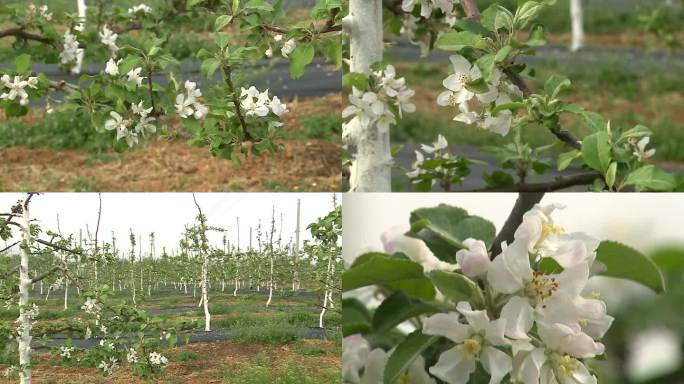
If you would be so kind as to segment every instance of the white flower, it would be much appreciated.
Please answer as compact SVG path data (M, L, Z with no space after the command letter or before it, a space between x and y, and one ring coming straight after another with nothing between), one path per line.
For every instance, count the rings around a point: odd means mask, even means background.
M241 88L241 98L243 98L240 104L241 108L245 110L245 115L250 116L260 116L262 117L267 115L269 111L268 102L269 104L268 93L268 89L262 93L259 92L256 87L252 86L249 89Z
M92 331L91 331L90 327L87 327L85 332L84 339L86 340L90 339L92 335Z
M431 16L434 7L438 7L440 9L446 14L450 14L453 10L453 0L420 0L421 7L421 11L420 15L425 18L429 18ZM419 0L402 0L402 10L410 14Z
M650 137L646 136L639 140L635 147L635 152L634 150L633 155L637 157L638 161L641 162L651 157L656 153L656 149L650 149L646 150L646 147L650 141Z
M147 78L145 77L140 76L142 69L141 67L136 67L138 68L133 69L127 73L127 81L131 81L135 82L138 86L141 86L142 84L143 79Z
M129 147L132 147L139 143L138 134L138 132L134 130L122 129L121 129L117 131L117 140L119 140L124 139Z
M274 41L278 42L282 40L283 39L283 35L281 34L276 34L275 36L274 34L274 38L273 36Z
M198 102L195 102L193 105L195 109L194 116L197 119L202 119L206 116L208 112L208 108L205 105Z
M409 99L415 95L415 91L411 89L405 87L399 91L396 97L397 104L399 107L399 112L401 116L402 112L405 112L411 113L415 112L416 108L415 104L411 103Z
M481 78L481 73L478 67L470 63L467 59L458 54L450 56L450 60L454 71L455 72L443 80L443 86L448 89L439 95L437 100L439 105L445 106L449 105L453 106L464 103L474 97L474 93L470 91L466 88L466 84Z
M110 341L100 340L99 345L109 350L114 350L114 344Z
M113 58L109 58L111 59L106 63L105 73L111 76L119 76L118 65L121 61L121 59L117 61L116 62Z
M103 335L107 335L108 331L107 327L106 326L102 324L101 326L100 324L100 331L101 331Z
M127 353L127 362L132 364L137 363L138 359L138 355L136 350L133 348L129 348L128 352Z
M18 96L20 105L28 105L28 95L24 88L28 86L32 88L36 88L37 82L37 78L33 77L29 78L29 80L23 80L22 76L14 76L13 81L10 81L10 77L7 75L3 75L1 79L5 87L9 89L9 92L0 95L0 99L5 100L15 100Z
M421 144L421 149L428 154L432 154L432 153L440 151L447 148L448 147L448 143L446 139L443 135L439 134L438 137L437 141L432 145L434 146L429 146L425 144Z
M79 48L79 43L76 38L76 36L72 34L70 30L67 30L64 35L64 39L63 50L59 55L61 64L65 65L74 64L78 61L78 56L83 52L83 48ZM73 73L79 68L76 64L71 69Z
M131 14L135 14L141 11L146 14L151 12L152 8L143 3L140 4L132 7L128 9L128 13Z
M113 371L114 370L119 368L118 361L115 357L110 357L109 361L105 360L101 361L97 368L99 368L107 375L111 375Z
M112 56L116 56L115 55L119 48L116 44L116 41L119 35L115 33L109 29L107 25L104 25L101 32L99 32L100 39L101 43L108 47L110 51Z
M459 250L456 254L456 259L460 267L463 274L469 277L474 277L485 274L490 264L487 248L483 241L470 238L463 241L463 244L468 248Z
M288 58L291 53L293 52L296 47L296 41L293 39L288 39L290 40L286 41L281 49L281 53L283 57Z
M504 338L505 320L501 319L490 321L486 311L473 311L468 302L459 302L456 309L465 317L467 325L459 322L460 317L458 313L438 313L427 318L423 325L423 334L444 336L454 342L456 346L442 353L436 365L430 368L429 372L450 384L465 384L477 367L476 362L480 362L485 370L490 374L490 384L498 384L512 369L512 362L511 357L495 347L508 345L510 343Z
M278 116L281 116L289 111L286 104L281 103L279 98L275 95L270 102L269 106L274 114Z
M358 92L354 92L348 96L351 105L345 108L342 113L342 117L345 118L354 115L359 119L361 126L368 126L384 113L385 105L382 101L378 99L378 95L373 92L366 92L360 97L358 97Z
M166 365L168 362L167 358L155 352L153 352L149 354L150 363L154 365Z
M87 297L85 304L80 308L84 310L89 314L97 315L101 310L101 305L97 301L97 299L92 299L91 297ZM115 119L113 120L109 120L115 123L110 123L110 127L113 124L120 124L122 121L121 115L113 111L109 114ZM107 122L104 127L109 130L116 128L118 126L114 126L110 128L107 128Z
M405 86L405 78L396 78L396 71L393 65L387 65L384 70L376 72L375 74L380 80L379 85L385 93L387 95L390 97L394 97L398 95L398 90Z
M68 359L71 358L71 352L73 352L75 348L74 347L62 346L60 348L60 356Z
M178 94L175 101L176 101L175 107L177 112L181 118L186 118L193 115L194 111L191 107L194 101L192 98L186 98L184 94Z
M538 322L539 327L538 332L541 339L545 346L544 348L536 348L527 353L523 352L520 356L524 356L520 366L514 376L525 383L539 383L548 384L557 383L564 384L568 383L581 384L596 384L597 380L577 358L585 358L594 357L603 353L604 348L602 344L594 342L591 338L575 329L561 324L548 325Z
M388 353L378 347L370 352L370 347L367 341L359 334L354 334L343 339L343 383L379 384L383 383L384 371L387 361L392 352ZM406 373L399 378L396 382L404 382L414 384L434 384L435 380L430 377L425 370L425 363L422 357L418 356L408 368Z
M271 47L270 47L264 52L266 53L264 53L266 57L271 58L273 55L273 51Z
M129 123L129 121L125 119L118 113L114 111L110 111L110 115L112 119L107 120L104 127L108 130L112 130L117 129L118 131L122 130L126 130ZM97 301L90 298L88 298L82 309L86 310L86 312L91 313L91 308L95 308ZM97 312L99 312L99 307L97 307Z
M489 131L505 136L510 130L512 123L512 112L508 110L504 110L499 112L494 116L489 112L485 112L484 117L482 124L482 128Z

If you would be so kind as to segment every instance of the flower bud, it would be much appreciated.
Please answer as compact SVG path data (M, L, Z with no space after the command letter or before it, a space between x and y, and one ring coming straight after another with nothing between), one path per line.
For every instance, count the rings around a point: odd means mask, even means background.
M484 274L488 269L490 262L486 246L483 241L470 238L462 242L469 249L461 249L456 254L456 259L460 267L463 274L469 277L475 277Z

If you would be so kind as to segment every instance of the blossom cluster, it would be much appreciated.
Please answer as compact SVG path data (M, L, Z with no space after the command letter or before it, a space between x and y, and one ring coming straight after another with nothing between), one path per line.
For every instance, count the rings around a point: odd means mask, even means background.
M422 183L429 183L430 187L434 186L438 179L447 184L461 183L464 177L469 174L469 161L462 157L454 155L448 152L448 143L445 137L440 134L436 142L431 145L421 144L421 151L415 150L416 160L412 165L412 170L406 173L407 177L415 184Z
M129 348L128 352L127 353L127 361L132 364L137 363L138 359L138 356L137 351L133 348Z
M59 350L60 352L59 351L60 356L64 358L69 359L71 358L71 353L74 351L75 347L71 346L61 346Z
M175 107L177 112L181 118L187 118L191 116L199 120L204 118L208 112L206 105L202 104L199 99L202 95L201 90L197 86L195 82L187 81L187 79L184 85L187 94L177 94Z
M367 127L376 123L379 133L387 133L391 125L396 124L397 118L402 116L403 112L414 113L416 109L414 104L410 102L410 98L414 95L415 91L407 87L405 78L397 78L394 66L388 64L383 70L375 71L370 75L370 83L374 86L372 90L363 92L355 88L349 96L350 105L343 110L342 115L345 119L352 116L357 119L362 127ZM396 117L392 107L396 108L398 116Z
M396 248L428 269L458 271L484 287L483 303L476 300L453 303L454 309L445 313L437 313L422 319L422 334L441 336L449 341L451 346L442 351L436 363L427 369L431 375L450 384L466 384L479 365L490 375L490 384L500 384L508 375L509 381L530 384L571 383L580 384L597 384L597 378L589 371L584 360L602 355L605 347L600 341L613 322L599 293L584 294L596 256L599 241L583 233L568 233L553 221L552 213L560 205L536 206L524 215L511 244L502 243L502 252L491 261L485 242L475 239L465 239L464 247L455 254L457 265L440 262L425 246L417 248L396 235L383 239L386 247ZM346 382L381 383L385 362L384 357L370 358L373 353L359 334L344 339L344 373ZM411 383L435 383L434 379L422 373L423 359L417 359L405 374ZM362 357L355 360L351 354Z
M268 116L271 111L276 117L280 117L289 111L286 104L282 103L278 97L269 98L268 89L262 92L252 85L249 89L241 88L240 103L240 108L244 111L246 116L264 117ZM272 127L279 127L283 125L283 123L278 121L274 121L269 123Z
M655 154L656 150L655 148L647 149L646 148L650 141L650 136L645 136L639 139L632 138L624 145L633 151L632 153L640 163L647 159L651 157Z
M153 352L149 354L149 359L151 364L154 365L159 365L164 366L168 363L168 359L162 355L156 352Z
M139 12L142 12L143 14L147 14L151 12L152 8L143 3L140 4L132 7L128 9L128 13L134 15L135 15Z
M142 86L142 81L147 78L144 76L140 76L142 71L142 67L137 67L132 69L125 74L126 81L134 83L138 86ZM110 76L116 77L120 75L118 65L121 63L122 59L116 60L115 62L114 58L110 58L110 60L106 63L105 68L105 73Z
M45 19L47 21L51 21L53 16L49 11L47 5L43 5L39 7L36 7L36 5L32 3L28 5L28 12L27 17L31 19L34 15L35 16Z
M4 87L10 91L0 94L0 100L15 100L18 98L19 105L25 106L29 104L28 94L25 89L27 87L37 89L38 81L37 77L28 77L25 81L22 76L17 75L12 79L9 75L5 74L0 79Z
M457 14L454 5L459 3L459 0L404 0L402 4L402 9L406 12L401 19L402 26L399 32L408 38L410 42L420 47L422 56L427 55L433 42L435 37L439 38L444 33L451 30L456 24L458 20ZM420 15L417 16L413 14L414 9L420 2ZM434 12L437 10L441 10L441 12Z
M59 55L61 65L72 65L71 69L72 73L77 73L79 69L77 64L78 58L84 51L83 49L79 47L79 43L75 35L71 31L67 29L64 35L63 51Z
M522 98L522 93L518 87L505 79L499 69L495 67L491 82L487 84L487 90L483 92L478 92L472 89L471 84L483 78L480 69L461 55L455 54L450 57L453 73L443 80L443 85L447 90L438 95L437 102L440 106L454 107L458 110L454 120L469 124L476 123L478 127L502 135L507 135L512 125L513 115L510 110L504 110L492 114L492 108L512 102L512 98Z
M99 363L98 368L102 370L105 375L110 375L114 372L113 371L119 368L119 364L118 359L114 357L110 357L109 360L103 360Z
M156 132L156 127L153 123L156 118L149 116L153 109L152 107L146 109L143 104L145 102L141 101L137 104L131 104L131 113L126 118L114 110L110 112L111 119L107 120L104 126L106 130L116 130L117 134L116 139L119 140L124 139L130 148L139 142L139 136L143 136L146 134L152 134Z
M116 44L116 41L118 37L118 34L109 29L108 25L104 25L101 32L99 32L100 42L109 48L112 57L115 57L119 48Z
M101 303L100 305L97 300L90 297L88 297L85 302L83 306L80 308L82 309L87 313L93 315L99 315L102 309Z

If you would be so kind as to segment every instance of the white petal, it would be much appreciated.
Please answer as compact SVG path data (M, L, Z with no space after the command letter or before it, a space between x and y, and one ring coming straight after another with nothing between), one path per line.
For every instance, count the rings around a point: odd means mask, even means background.
M451 348L441 354L437 363L437 364L429 369L430 373L444 381L450 384L466 384L470 376L476 369L476 362L463 358L457 348Z
M484 347L481 357L481 363L490 375L490 379L489 384L499 384L505 375L506 376L512 369L512 362L510 356L503 352L493 347Z
M459 316L457 313L452 312L450 313L439 313L431 316L426 319L423 324L423 333L433 335L444 336L457 343L461 342L467 338L469 333L469 327L463 324L458 324Z
M515 339L528 340L529 338L527 334L532 327L534 319L534 311L528 300L517 296L515 296L510 298L502 310L500 317L506 321L506 329L505 334L507 337Z
M475 331L480 332L485 330L489 324L489 319L486 311L482 310L472 310L470 305L467 301L462 301L457 304L457 309L466 319L469 324Z

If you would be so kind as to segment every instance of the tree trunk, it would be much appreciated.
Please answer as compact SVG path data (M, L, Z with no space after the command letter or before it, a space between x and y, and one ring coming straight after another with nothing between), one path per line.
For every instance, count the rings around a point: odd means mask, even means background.
M203 256L202 279L202 298L204 306L205 320L205 331L209 332L211 329L210 324L211 320L211 316L209 310L209 305L208 300L209 302L207 286L208 284L207 280L208 268L208 254L205 253Z
M356 153L350 169L350 190L358 192L391 192L391 158L389 136L389 132L379 133L376 124L361 128L358 118L354 118L345 126L343 135L356 149ZM382 60L383 43L382 0L349 0L349 14L343 19L343 27L350 37L350 71L369 75L371 65Z
M80 30L83 31L85 28L85 24L87 12L87 8L85 0L77 0L78 14L80 21L78 25ZM82 68L84 55L84 50L82 50L78 53L76 66L72 70L73 73L79 74Z
M582 0L570 0L570 11L572 30L572 38L570 50L574 52L578 50L583 47L584 43L583 18L582 4Z
M30 349L31 338L30 333L30 319L27 314L29 297L29 291L31 280L29 277L29 260L31 240L30 225L30 217L27 203L25 203L22 214L22 230L23 240L20 267L20 277L19 288L20 292L19 299L20 311L19 320L21 331L17 338L19 346L18 350L21 370L20 375L20 384L31 384Z

